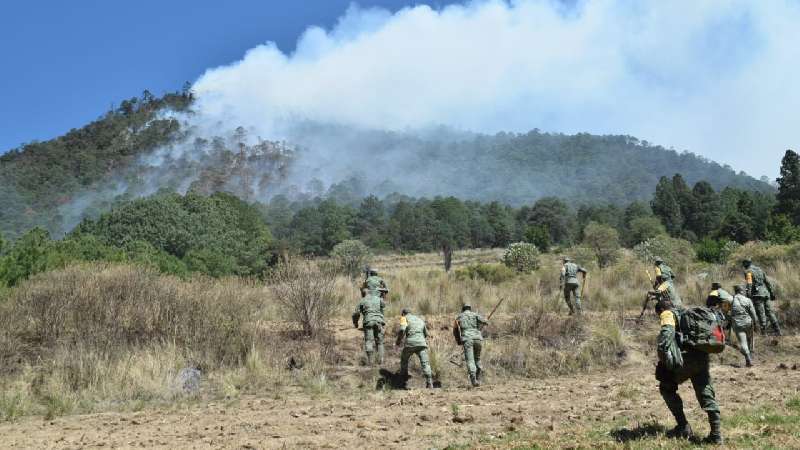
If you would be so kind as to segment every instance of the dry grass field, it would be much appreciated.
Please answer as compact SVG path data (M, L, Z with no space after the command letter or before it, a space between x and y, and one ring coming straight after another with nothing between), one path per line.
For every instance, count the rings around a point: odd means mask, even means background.
M361 332L353 328L348 318L358 298L357 281L336 276L330 293L331 321L312 336L303 336L275 297L277 289L254 280L174 279L131 266L107 265L77 266L35 277L2 299L0 427L0 447L15 448L430 448L676 448L684 444L666 439L662 432L673 425L654 380L654 344L658 326L652 313L636 321L648 282L645 265L626 253L616 265L600 270L590 264L583 321L569 319L558 289L558 255L543 255L539 271L521 276L491 265L487 278L476 277L466 266L497 263L502 250L456 252L453 273L442 272L440 255L380 256L371 261L389 283L386 371L398 370L399 351L391 346L400 308L408 306L427 319L432 334L429 342L434 373L442 388L424 391L416 364L412 364L411 390L376 389L382 376L378 369L361 365ZM800 294L800 278L787 262L777 257L768 268L781 287L780 309L790 335L780 339L757 339L757 367L750 369L736 367L742 359L731 349L714 358L712 373L721 402L727 446L742 448L800 448L800 340L795 334L798 319L797 306L788 300ZM488 376L484 386L471 390L449 327L463 301L486 314L501 299L505 299L487 330L484 363ZM677 267L680 292L688 303L699 303L712 278L730 286L741 276L734 266L700 266ZM705 434L708 428L688 386L680 389L696 433ZM199 389L187 392L177 375L187 366L201 370Z

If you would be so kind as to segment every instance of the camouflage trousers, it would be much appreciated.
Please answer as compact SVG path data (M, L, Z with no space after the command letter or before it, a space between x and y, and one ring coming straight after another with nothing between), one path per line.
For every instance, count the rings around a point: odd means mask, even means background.
M432 376L431 366L430 366L427 346L408 346L403 348L401 353L400 374L406 378L408 375L408 366L410 357L416 354L419 358L422 371L426 378L426 380L430 380Z
M736 335L738 344L739 346L739 350L746 358L750 358L754 349L753 344L753 328L751 327L745 328L733 327L732 334Z
M481 359L482 345L483 341L479 339L468 339L463 342L464 357L469 376L479 378L482 372Z
M709 416L709 420L719 420L719 407L715 398L715 392L709 370L709 354L693 351L684 354L684 365L680 370L670 371L660 361L656 368L656 379L660 382L659 391L667 406L679 425L687 423L683 408L683 402L678 393L678 386L687 380L691 381L696 397L701 407Z
M780 331L779 323L772 306L772 302L768 298L764 297L754 296L752 300L759 323L760 332L765 335L767 328L767 321L775 333Z
M571 314L577 313L581 313L582 311L581 303L580 286L579 284L572 283L564 284L564 297ZM574 305L573 302L573 297L574 299Z
M377 358L374 362L378 364L382 364L384 355L384 325L376 322L372 322L363 325L364 336L364 345L366 356L366 360L367 364L373 364L373 356L377 352Z

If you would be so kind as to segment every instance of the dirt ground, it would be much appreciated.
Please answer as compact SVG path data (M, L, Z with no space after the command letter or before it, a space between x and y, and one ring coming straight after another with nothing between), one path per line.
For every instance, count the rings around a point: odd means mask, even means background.
M489 380L479 389L468 389L465 376L440 389L422 390L419 377L413 379L410 391L376 391L370 386L351 392L329 392L317 395L296 388L278 394L246 395L227 402L194 401L165 408L150 408L135 412L67 416L48 420L36 416L0 425L0 447L33 449L126 448L198 449L327 448L377 448L514 447L511 441L529 436L540 447L583 448L616 446L614 430L635 430L643 424L656 422L668 428L674 425L659 395L653 375L653 357L634 345L624 365L615 370L578 376L543 379ZM752 370L731 365L740 360L733 350L726 350L722 363L715 355L712 372L724 417L759 407L783 409L788 399L800 396L800 339L796 336L783 338L777 346L764 341L765 355ZM696 433L706 435L708 426L688 383L679 390ZM781 437L780 448L800 448L800 437ZM749 431L733 425L726 433L730 438ZM368 371L372 369L355 366L340 368L344 371ZM351 333L348 340L357 346L358 338ZM397 361L390 360L386 367L396 369Z

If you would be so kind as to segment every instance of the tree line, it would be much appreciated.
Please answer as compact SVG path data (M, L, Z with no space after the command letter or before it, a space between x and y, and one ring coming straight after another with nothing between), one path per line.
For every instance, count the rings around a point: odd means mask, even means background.
M457 249L505 247L514 242L530 242L543 252L578 244L593 248L600 264L620 245L631 247L662 234L690 241L701 259L716 263L728 243L763 239L782 244L800 240L800 156L788 149L782 162L777 195L728 187L717 193L709 183L700 180L690 188L680 174L661 178L650 202L635 201L623 207L612 203L576 205L555 197L545 197L517 208L495 201L485 203L452 197L416 198L396 194L382 198L372 195L359 200L335 186L324 195L293 200L281 194L264 203L245 201L231 194L190 191L186 195L165 191L146 198L120 201L96 219L86 219L63 239L55 240L43 228L35 227L11 243L0 238L0 285L13 285L33 274L81 260L131 261L152 266L163 272L183 276L193 272L216 276L259 276L289 254L327 256L340 241L359 240L377 252L443 252L446 257Z

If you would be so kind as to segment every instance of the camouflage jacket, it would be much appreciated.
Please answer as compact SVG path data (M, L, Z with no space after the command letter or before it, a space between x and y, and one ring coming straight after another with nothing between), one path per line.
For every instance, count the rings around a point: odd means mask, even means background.
M482 316L470 310L466 310L459 314L454 325L460 329L460 334L462 342L470 340L482 340L483 338L481 328L488 323Z
M747 284L747 293L748 297L752 298L756 297L769 298L771 297L771 287L768 278L762 269L755 265L751 265L745 272L745 280Z
M404 337L405 342L404 347L428 347L426 339L428 334L425 321L419 317L411 314L407 314L400 317L400 324L399 337Z
M568 262L563 265L561 269L560 280L561 284L579 284L578 278L578 272L586 274L587 272L585 269L572 262Z
M379 296L373 295L368 295L361 300L352 314L354 323L357 323L359 316L363 316L363 324L365 325L379 324L384 325L385 323L384 315L385 303Z
M722 309L728 319L728 326L740 330L749 330L757 320L755 309L751 300L742 294L737 294L729 300L723 300Z
M380 288L388 289L388 288L385 282L381 277L372 275L367 278L362 285L361 289L367 294L378 296Z

